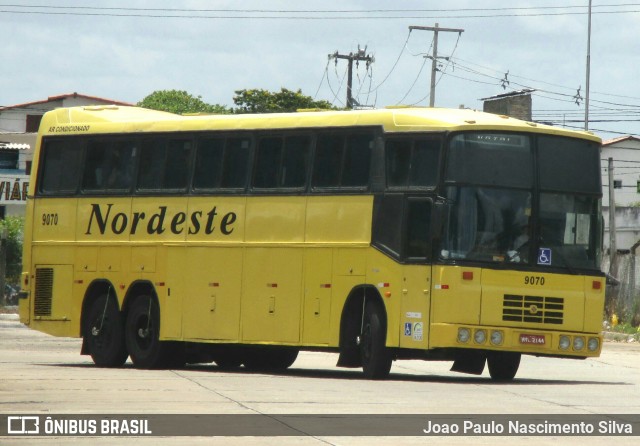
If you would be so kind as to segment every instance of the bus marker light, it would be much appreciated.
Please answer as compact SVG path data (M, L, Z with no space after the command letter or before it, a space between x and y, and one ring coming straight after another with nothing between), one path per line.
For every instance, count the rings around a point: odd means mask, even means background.
M390 291L386 291L384 294L385 297L390 298L392 293Z
M476 330L474 334L474 341L478 344L483 344L486 340L486 331L484 330Z
M463 270L462 275L463 280L473 280L473 271L464 271Z
M267 283L267 287L273 288L277 288L278 286L278 284L276 283Z
M320 287L323 288L331 288L331 284L329 283L327 284L320 284Z
M209 282L209 287L218 287L221 285L217 282L211 282L210 284Z
M158 286L162 287L165 286L165 282L155 282L155 285Z
M592 289L596 290L600 290L602 285L601 281L597 280L594 280L592 283Z
M126 288L125 284L120 284L119 287L122 291L123 290Z
M442 289L444 290L449 289L449 285L445 284L443 285L435 285L434 288L437 289Z
M464 343L468 342L470 338L470 330L467 328L459 328L458 330L458 334L457 339L459 342Z
M378 283L377 286L379 288L386 288L390 287L390 284L388 283Z
M82 279L78 279L73 281L75 282L73 283L78 284L83 284L84 281Z
M490 340L493 345L501 345L503 342L503 332L499 330L494 330L491 332L491 336Z

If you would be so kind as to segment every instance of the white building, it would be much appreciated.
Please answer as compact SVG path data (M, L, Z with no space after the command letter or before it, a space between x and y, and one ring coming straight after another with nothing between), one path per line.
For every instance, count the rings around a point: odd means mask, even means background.
M633 136L625 136L603 142L601 154L602 164L603 206L603 215L605 222L604 244L607 249L610 243L609 226L609 200L610 194L609 179L610 175L609 164L609 158L613 163L612 179L614 183L613 194L616 207L616 246L618 250L627 250L640 239L640 138Z
M38 128L43 115L48 111L63 107L90 105L133 105L129 103L75 93L53 96L43 100L7 106L0 107L0 219L10 215L24 215L26 192L31 171L31 164Z

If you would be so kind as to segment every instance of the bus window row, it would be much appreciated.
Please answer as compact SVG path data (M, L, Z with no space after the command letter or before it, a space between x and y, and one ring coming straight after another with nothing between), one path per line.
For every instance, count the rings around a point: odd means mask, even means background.
M381 167L372 164L385 162L386 188L393 190L434 187L437 181L441 144L440 139L421 136L402 136L389 138L386 143L384 160L372 156L376 137L375 131L341 132L326 132L252 135L246 134L219 135L213 134L167 134L128 138L124 136L100 136L58 137L45 139L42 146L37 193L43 195L61 195L90 194L113 195L168 193L244 193L248 190L252 193L302 193L306 191L360 193L370 190L370 171L381 171Z

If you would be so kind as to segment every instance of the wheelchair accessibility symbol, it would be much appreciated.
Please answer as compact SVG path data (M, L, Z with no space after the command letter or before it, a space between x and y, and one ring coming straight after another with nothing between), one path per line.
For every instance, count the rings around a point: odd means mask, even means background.
M540 265L551 265L552 263L552 253L550 248L539 248L538 257L538 261L536 262Z

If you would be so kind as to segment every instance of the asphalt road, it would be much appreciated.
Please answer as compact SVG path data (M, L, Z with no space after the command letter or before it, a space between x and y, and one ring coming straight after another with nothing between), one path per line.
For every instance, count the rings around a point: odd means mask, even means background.
M398 361L394 363L389 381L365 381L358 370L334 368L338 355L328 353L302 352L290 370L283 374L268 374L221 370L214 365L195 365L179 370L136 370L129 361L120 369L103 369L95 367L89 357L79 355L81 341L77 339L55 338L29 329L19 324L15 315L0 315L0 415L105 414L492 414L640 414L640 344L607 342L600 358L581 361L524 356L516 380L504 384L492 382L487 371L480 377L449 372L450 362ZM401 437L316 436L277 437L187 437L117 438L50 437L46 438L0 437L0 444L129 444L246 444L310 445L429 444L615 444L637 444L638 437L500 437L493 436Z

